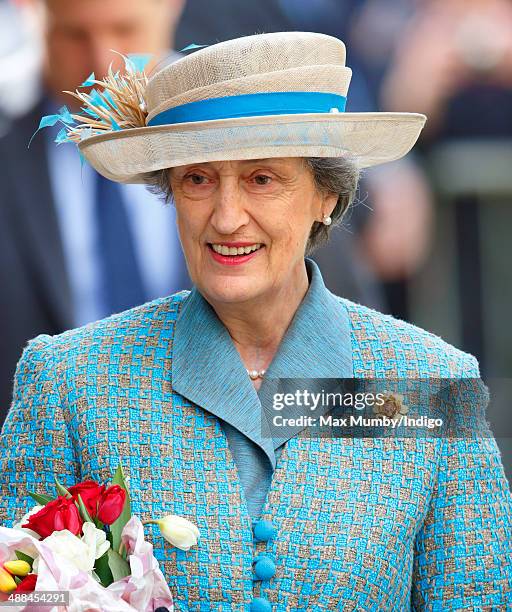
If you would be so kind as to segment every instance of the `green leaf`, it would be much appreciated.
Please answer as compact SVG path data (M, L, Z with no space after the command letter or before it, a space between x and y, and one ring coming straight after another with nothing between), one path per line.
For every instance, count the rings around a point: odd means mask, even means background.
M126 478L124 477L123 466L119 464L113 478L112 479L112 484L117 484L122 488L128 493L128 486L126 482Z
M122 513L110 527L112 535L112 547L114 551L119 552L121 544L121 534L126 524L131 519L131 506L128 488L121 465L119 465L112 480L113 485L117 484L126 491L126 499Z
M112 574L114 581L116 581L130 575L131 573L130 567L128 563L120 554L110 548L106 553L108 557L108 565Z
M50 502L54 500L54 498L46 494L39 494L31 492L28 492L28 494L38 505L42 505L43 506Z
M78 494L77 498L79 511L81 516L84 521L94 523L93 519L91 518L85 505L82 499L80 494Z
M28 563L32 566L34 559L28 555L20 551L16 550L15 554L18 560L26 561Z
M123 469L121 464L119 464L114 475L112 479L112 485L116 484L120 486L128 493L128 486L125 478Z
M97 529L104 530L104 524L96 517L95 516L94 523Z
M109 566L108 553L106 553L96 560L95 567L95 571L103 587L107 587L114 581L112 573Z
M71 498L72 496L70 492L59 482L56 476L55 475L54 479L56 486L57 492L59 496L63 496L67 498Z

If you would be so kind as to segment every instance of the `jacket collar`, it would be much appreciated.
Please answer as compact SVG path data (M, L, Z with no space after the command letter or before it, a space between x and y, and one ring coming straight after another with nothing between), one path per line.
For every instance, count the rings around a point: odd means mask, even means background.
M175 391L236 428L261 447L275 468L275 449L297 432L287 434L277 440L271 434L261 405L268 406L268 395L274 387L265 380L258 395L252 384L239 355L227 331L208 302L194 288L184 302L176 324L173 345L172 384ZM306 264L310 281L309 289L299 307L265 376L268 380L286 378L352 378L352 355L348 314L342 300L330 293L325 286L319 268L308 258Z

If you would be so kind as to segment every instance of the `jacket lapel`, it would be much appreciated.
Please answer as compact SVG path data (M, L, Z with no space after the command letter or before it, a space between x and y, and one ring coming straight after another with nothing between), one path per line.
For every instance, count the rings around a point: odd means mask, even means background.
M278 412L274 407L274 398L276 393L294 393L298 390L306 390L312 393L328 392L332 386L336 387L340 379L352 378L353 371L349 316L345 305L325 287L319 268L313 261L308 259L306 263L310 280L309 290L300 305L266 374L259 392L260 399L275 449L305 429L306 425L289 427L277 427L272 425L274 417L278 414L286 418L295 418L306 414L307 408L301 405L286 405ZM315 409L314 416L318 417L329 411L330 406L319 403Z
M200 294L197 289L193 289L185 301L176 324L172 365L173 389L194 403L239 429L243 427L243 433L263 449L275 468L275 458L273 444L265 429L266 422L262 420L262 412L260 400L246 372L240 357L227 331L217 317L213 309Z
M72 307L71 294L67 277L62 246L48 172L45 136L39 132L27 149L28 144L38 125L43 112L42 102L29 114L13 124L12 132L4 141L9 150L5 152L5 172L10 181L13 191L10 214L16 232L23 247L22 253L35 285L48 305L56 329L64 329L72 327Z
M277 353L268 370L259 392L256 392L228 333L207 301L194 288L185 301L176 324L172 366L173 388L186 398L240 430L265 451L273 467L276 467L275 450L305 427L277 428L272 426L272 419L277 414L273 407L273 394L285 391L289 381L292 389L297 389L298 379L302 379L303 387L310 390L327 391L327 379L352 378L352 355L348 314L342 302L325 288L319 269L312 260L306 260L310 287L287 331ZM281 415L288 417L300 416L305 408L287 406ZM327 413L329 406L318 406L316 415Z

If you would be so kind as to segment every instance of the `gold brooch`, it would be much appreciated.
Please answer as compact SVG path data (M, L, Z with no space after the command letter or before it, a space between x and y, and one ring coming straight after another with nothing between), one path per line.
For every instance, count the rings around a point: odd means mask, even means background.
M384 391L381 395L384 403L373 405L374 413L396 420L402 415L407 414L409 410L408 406L404 403L404 399L403 395L397 393Z

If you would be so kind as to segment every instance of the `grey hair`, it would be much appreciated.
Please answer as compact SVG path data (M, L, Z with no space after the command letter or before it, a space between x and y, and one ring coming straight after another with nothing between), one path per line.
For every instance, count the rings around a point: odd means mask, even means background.
M346 157L334 158L310 157L303 160L312 173L317 190L322 193L336 194L338 199L334 209L331 214L332 223L328 226L321 222L314 222L312 226L306 247L306 254L310 254L328 241L330 232L333 227L340 224L345 214L355 199L360 175L360 170L352 158ZM161 197L165 203L169 203L173 196L169 178L169 168L148 173L144 176L144 181L149 191Z

